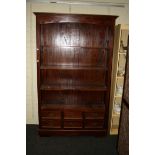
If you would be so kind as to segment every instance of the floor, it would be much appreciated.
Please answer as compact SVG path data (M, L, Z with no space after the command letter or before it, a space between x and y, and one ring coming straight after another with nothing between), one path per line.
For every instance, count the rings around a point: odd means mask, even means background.
M85 136L77 137L40 137L38 134L36 125L26 125L26 154L29 155L117 155L116 145L117 141L117 136L95 137L88 136L84 137Z

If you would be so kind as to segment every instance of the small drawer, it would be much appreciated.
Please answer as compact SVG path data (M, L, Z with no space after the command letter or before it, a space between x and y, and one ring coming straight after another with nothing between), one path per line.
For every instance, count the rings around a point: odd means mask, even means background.
M41 112L41 116L42 118L46 118L53 119L51 118L56 119L61 119L61 111L55 110L42 110Z
M82 120L64 120L64 128L82 128Z
M103 120L85 120L85 128L103 128L104 122Z
M61 128L61 120L57 119L41 119L41 127L44 128Z
M71 110L66 110L68 111L64 111L64 119L71 119L69 118L74 119L72 118L78 119L82 119L82 112L81 111Z
M103 119L104 117L104 112L85 112L85 118L88 119Z

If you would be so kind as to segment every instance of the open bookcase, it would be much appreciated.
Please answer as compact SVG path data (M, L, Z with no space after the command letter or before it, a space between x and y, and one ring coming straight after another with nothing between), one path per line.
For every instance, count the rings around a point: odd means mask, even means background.
M38 47L37 56L38 86L39 122L39 134L42 135L106 135L108 126L109 101L110 93L111 75L114 31L115 16L80 15L57 14L43 13L36 13L37 25L37 49Z

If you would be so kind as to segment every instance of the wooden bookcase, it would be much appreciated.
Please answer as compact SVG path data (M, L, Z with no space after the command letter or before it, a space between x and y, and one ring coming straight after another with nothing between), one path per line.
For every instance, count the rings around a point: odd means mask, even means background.
M43 13L36 13L37 29L37 66L38 88L39 134L44 136L45 135L106 135L108 127L109 103L110 95L112 60L115 18L115 16L87 15L59 14Z
M112 134L118 134L119 123L121 107L123 90L124 81L125 69L126 60L127 48L127 43L129 30L128 29L128 25L124 25L118 24L120 25L115 26L115 31L114 46L113 59L113 63L111 87L110 102L110 106L109 111L110 109L109 116L109 133Z

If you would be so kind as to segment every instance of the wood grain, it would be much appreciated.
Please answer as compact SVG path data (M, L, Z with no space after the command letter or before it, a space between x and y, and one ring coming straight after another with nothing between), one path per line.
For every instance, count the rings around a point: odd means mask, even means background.
M79 15L40 13L36 13L37 31L37 46L38 50L37 55L38 62L37 66L38 86L39 122L39 131L40 135L83 135L105 135L107 132L109 100L111 80L111 73L113 49L114 28L116 16L86 15Z

